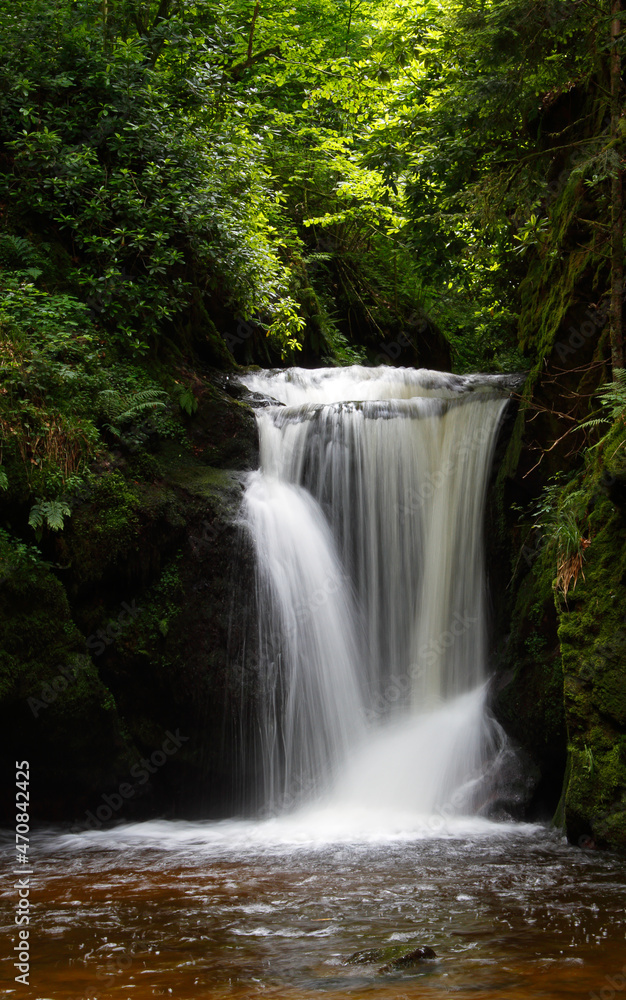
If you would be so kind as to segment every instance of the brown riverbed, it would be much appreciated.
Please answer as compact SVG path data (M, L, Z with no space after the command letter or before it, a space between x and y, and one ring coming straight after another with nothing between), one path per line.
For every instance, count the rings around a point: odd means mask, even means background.
M335 840L272 824L171 824L162 822L72 836L52 831L33 839L30 989L14 981L10 961L2 963L4 995L42 1000L145 1000L159 996L186 1000L270 997L285 1000L364 998L397 1000L571 998L626 1000L626 866L620 857L569 847L557 835L537 827L496 827L423 834L401 832L359 840L344 833ZM405 970L383 971L383 959L354 964L347 960L360 949L377 949L392 956L428 944L438 957ZM8 956L14 944L15 892L7 865L0 910L3 953Z

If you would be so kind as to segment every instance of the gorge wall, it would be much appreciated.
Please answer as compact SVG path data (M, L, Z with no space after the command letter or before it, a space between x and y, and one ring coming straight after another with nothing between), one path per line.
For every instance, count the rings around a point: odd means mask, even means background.
M257 439L253 411L229 394L229 376L197 376L194 388L199 407L188 427L185 440L154 440L134 452L112 450L98 475L95 488L76 500L64 531L41 540L46 563L28 546L1 538L3 575L0 602L3 638L0 725L6 760L30 759L33 778L33 814L38 818L71 821L79 825L158 814L211 815L232 807L233 791L228 759L222 749L234 742L245 667L236 670L229 649L245 652L248 608L245 587L252 578L249 554L234 522L241 500L243 471L257 466ZM235 572L238 577L237 601L233 601Z
M600 410L595 391L611 380L608 302L609 268L595 221L601 211L591 178L593 160L580 163L575 152L555 155L546 207L552 226L543 246L537 251L521 287L520 343L532 366L520 399L516 421L500 467L490 515L499 533L493 549L496 638L494 661L500 673L496 709L503 723L528 752L539 773L533 810L546 818L556 806L555 821L564 825L570 840L583 845L626 847L626 600L624 555L626 551L624 421L607 419L595 428L578 426Z

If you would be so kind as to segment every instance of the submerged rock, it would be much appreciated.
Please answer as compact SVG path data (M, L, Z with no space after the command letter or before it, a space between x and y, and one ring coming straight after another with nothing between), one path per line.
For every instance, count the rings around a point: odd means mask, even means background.
M405 969L410 969L426 961L437 958L437 953L431 948L427 946L423 947L419 947L409 952L403 954L395 958L380 969L379 972L384 973Z
M368 949L358 951L352 954L346 961L350 964L374 964L384 959L385 953L383 949Z
M350 964L374 965L387 960L385 965L378 969L379 973L385 973L405 969L409 969L420 964L425 961L437 958L436 951L428 946L414 948L410 951L397 954L397 948L366 949L357 951L346 960Z

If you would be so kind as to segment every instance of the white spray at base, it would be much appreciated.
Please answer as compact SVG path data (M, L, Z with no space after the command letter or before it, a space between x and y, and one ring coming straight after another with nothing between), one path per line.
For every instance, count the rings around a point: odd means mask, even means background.
M453 376L425 370L350 368L249 373L241 381L273 404L257 411L262 469L249 477L242 515L256 549L258 589L259 657L256 753L261 757L260 794L266 813L274 814L312 803L330 816L342 811L364 824L396 815L421 817L467 815L485 809L494 793L492 780L505 749L505 735L486 710L483 520L485 493L499 424L507 402L507 379L495 376Z

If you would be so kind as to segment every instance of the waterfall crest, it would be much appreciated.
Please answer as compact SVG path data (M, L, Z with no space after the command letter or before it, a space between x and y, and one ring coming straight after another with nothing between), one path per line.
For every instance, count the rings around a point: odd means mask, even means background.
M455 809L474 810L485 793L483 779L502 747L502 733L485 715L485 592L482 525L485 494L499 423L507 403L508 379L496 376L452 376L418 369L350 368L248 373L241 381L271 404L257 411L262 468L249 477L242 516L254 542L258 566L259 658L258 750L263 760L264 799L269 809L283 809L319 795L339 797L344 802L385 807L394 801L426 814L455 799Z

